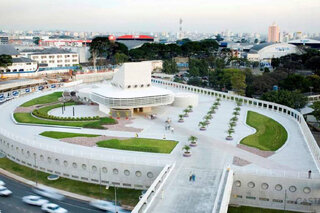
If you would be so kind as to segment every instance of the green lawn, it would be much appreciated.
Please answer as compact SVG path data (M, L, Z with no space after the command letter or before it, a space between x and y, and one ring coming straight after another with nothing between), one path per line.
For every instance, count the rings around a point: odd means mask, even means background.
M96 137L101 135L88 134L74 133L65 132L51 131L46 131L39 134L46 137L48 137L56 139L70 138L77 137Z
M240 143L249 146L257 148L264 151L275 151L279 149L286 141L288 136L287 132L283 126L274 120L268 117L252 111L248 111L246 123L257 130L257 132L242 139Z
M69 126L78 127L91 128L100 129L104 129L103 125L115 124L118 122L117 121L113 119L108 117L104 118L100 118L100 120L94 121L65 121L53 120L49 120L37 118L31 115L31 113L14 113L14 117L17 122L22 123L28 123L39 124L52 125Z
M123 140L116 139L112 139L98 142L97 144L99 147L110 148L125 150L136 151L146 152L163 153L170 153L174 148L177 144L177 142L176 141L166 140L153 139L141 138L132 138Z
M251 207L244 206L238 207L233 207L229 206L228 211L228 213L293 213L292 211L276 210L271 209L267 209Z
M36 98L24 103L24 104L20 105L23 107L29 107L35 105L41 104L45 104L50 103L57 102L60 97L62 97L62 92L54 92L54 93L47 95Z
M95 198L100 198L99 193L99 185L81 182L64 178L60 178L55 181L50 181L46 179L49 174L43 172L37 171L37 177L38 183L40 183L52 187L79 194ZM25 178L32 181L36 181L36 172L32 169L18 164L6 158L0 158L0 168L1 168L17 175ZM141 192L140 190L129 189L117 188L117 200L119 200L121 204L127 205L134 206L138 203ZM114 188L110 187L107 191L103 185L101 188L102 193L101 194L101 199L114 200Z

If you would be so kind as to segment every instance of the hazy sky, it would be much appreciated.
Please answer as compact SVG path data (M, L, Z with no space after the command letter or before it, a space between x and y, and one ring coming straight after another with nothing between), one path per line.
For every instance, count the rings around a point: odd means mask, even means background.
M12 29L27 30L31 29L89 31L110 32L149 31L178 31L178 21L180 17L183 19L183 28L187 31L210 32L220 32L228 29L234 32L253 32L266 33L268 26L274 21L279 24L281 31L289 31L320 32L320 0L0 0L1 4L0 9L0 29Z

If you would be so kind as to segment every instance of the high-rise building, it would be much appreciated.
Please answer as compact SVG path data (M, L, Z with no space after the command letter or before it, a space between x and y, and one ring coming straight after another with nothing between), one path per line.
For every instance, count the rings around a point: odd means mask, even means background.
M280 42L280 31L279 26L275 23L273 23L270 27L269 25L268 32L268 42Z

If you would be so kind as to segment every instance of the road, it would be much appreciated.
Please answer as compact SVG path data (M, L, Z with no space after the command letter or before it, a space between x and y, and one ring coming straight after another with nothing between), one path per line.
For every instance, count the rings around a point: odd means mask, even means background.
M32 191L31 187L26 185L4 176L0 174L0 179L6 183L6 187L14 193L8 197L0 197L0 213L9 213L38 212L42 212L40 207L31 206L22 202L22 197L28 195L34 194ZM91 212L103 212L93 208L86 202L81 201L69 198L66 198L62 201L53 200L47 199L57 204L66 209L70 212L78 213Z

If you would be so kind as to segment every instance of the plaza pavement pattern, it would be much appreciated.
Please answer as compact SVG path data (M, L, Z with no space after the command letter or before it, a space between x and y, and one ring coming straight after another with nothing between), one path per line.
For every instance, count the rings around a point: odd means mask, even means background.
M223 168L232 164L234 156L251 163L242 167L233 166L235 173L239 169L251 172L271 172L281 175L284 171L291 172L306 172L311 169L315 176L319 174L298 124L286 116L271 111L249 106L242 106L239 118L238 124L235 128L234 141L225 141L228 124L236 104L230 101L222 101L206 131L199 131L198 124L209 110L215 99L207 96L199 95L199 104L183 123L178 123L178 115L182 113L183 108L168 106L158 107L154 109L157 119L151 120L143 116L136 116L133 122L124 126L143 130L139 133L139 137L152 138L164 138L180 141L171 154L167 155L150 153L140 153L94 147L91 149L104 149L105 154L105 160L123 158L129 159L133 157L142 159L151 158L159 161L176 162L176 166L163 187L163 192L158 194L150 212L211 212ZM237 145L241 139L255 132L253 128L246 125L246 113L249 109L270 117L277 121L285 127L288 133L288 139L285 145L273 155L266 158L238 147ZM46 93L42 93L20 98L2 107L1 114L4 122L0 122L0 127L4 128L13 133L18 133L31 140L41 141L41 143L47 143L53 146L58 142L53 139L37 135L44 131L61 131L105 135L109 137L134 137L136 132L124 131L81 129L70 129L16 125L11 120L11 114L16 107L30 99ZM188 158L182 157L182 146L188 144L187 140L190 135L198 136L198 146L191 150L192 156ZM172 121L174 133L165 130L164 122L169 117ZM189 182L189 173L195 173L197 180L193 183ZM72 149L73 144L66 143L64 147ZM180 90L172 89L176 93Z

